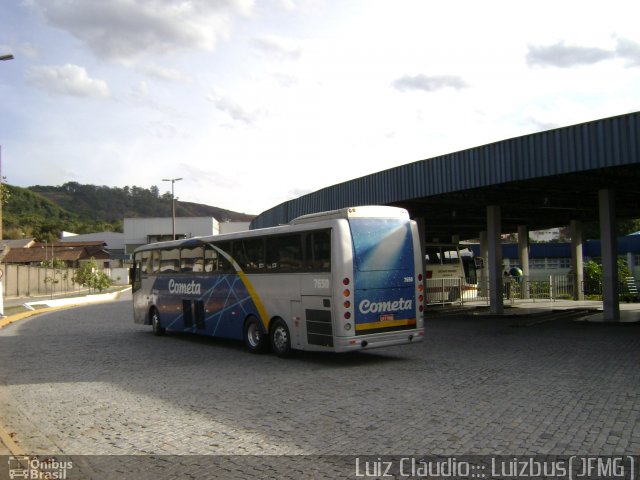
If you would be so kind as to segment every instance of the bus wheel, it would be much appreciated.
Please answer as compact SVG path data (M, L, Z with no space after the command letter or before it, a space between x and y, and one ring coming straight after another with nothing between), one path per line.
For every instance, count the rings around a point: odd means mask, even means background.
M291 352L291 347L290 334L286 323L280 319L276 319L273 323L270 333L271 346L274 353L281 357L287 357Z
M263 331L257 318L251 315L245 322L244 331L244 342L249 352L254 353L263 353L268 345L268 336Z
M159 312L154 307L151 311L151 318L152 330L155 336L161 336L165 334L166 329L161 327Z

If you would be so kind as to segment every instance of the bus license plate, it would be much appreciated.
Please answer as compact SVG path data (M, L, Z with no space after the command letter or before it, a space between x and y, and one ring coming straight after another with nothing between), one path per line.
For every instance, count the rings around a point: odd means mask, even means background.
M392 314L384 314L380 316L379 321L383 322L384 321L389 321L394 320L394 315Z

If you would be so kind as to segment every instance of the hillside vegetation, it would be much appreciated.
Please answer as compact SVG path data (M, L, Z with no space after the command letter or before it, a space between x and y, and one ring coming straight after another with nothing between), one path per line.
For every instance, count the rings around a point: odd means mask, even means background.
M135 186L115 187L85 185L74 182L68 182L61 186L34 186L26 188L17 187L5 184L5 197L3 201L3 213L4 239L11 239L33 237L40 241L55 241L62 230L77 233L87 233L103 231L122 231L124 217L164 217L171 216L171 193L160 194L157 186L147 189ZM219 222L230 221L250 221L254 216L196 203L176 201L176 216L207 216L216 218Z

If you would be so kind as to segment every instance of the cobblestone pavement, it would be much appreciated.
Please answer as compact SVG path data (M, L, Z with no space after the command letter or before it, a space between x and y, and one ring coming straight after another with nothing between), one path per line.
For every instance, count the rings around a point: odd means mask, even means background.
M344 355L300 353L289 359L247 353L241 343L175 334L155 338L148 327L132 324L130 299L56 312L21 321L0 331L0 423L16 437L24 451L35 454L104 455L319 455L328 460L330 455L603 454L636 454L640 453L640 325L580 324L566 320L524 326L515 318L450 317L428 320L425 343ZM244 457L224 457L233 472Z

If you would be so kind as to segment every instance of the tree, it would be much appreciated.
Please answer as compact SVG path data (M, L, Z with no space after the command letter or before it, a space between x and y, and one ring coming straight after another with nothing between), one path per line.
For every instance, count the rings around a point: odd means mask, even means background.
M602 265L594 261L591 260L584 263L583 269L585 288L585 294L600 294L603 277ZM630 270L626 261L626 260L620 258L617 260L618 274L618 283L624 283L626 277L631 276Z
M100 292L107 288L111 285L111 280L102 270L98 270L97 264L93 256L91 259L76 269L73 278L74 282L82 286L92 289L96 289Z
M6 177L2 177L2 182L0 182L0 198L3 206L6 205L9 201L11 197L11 191L7 186L6 181Z

